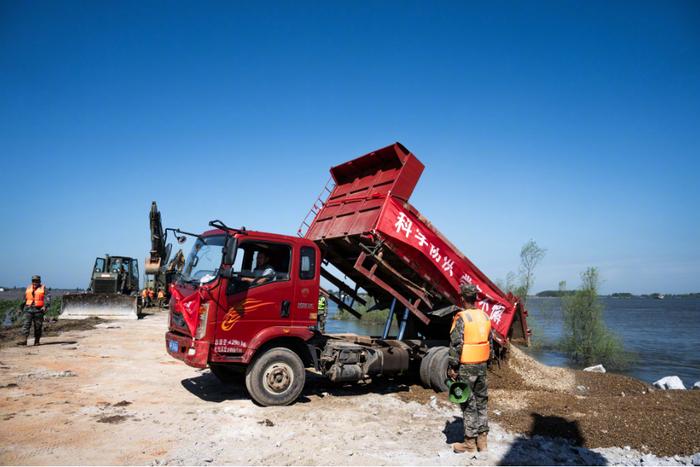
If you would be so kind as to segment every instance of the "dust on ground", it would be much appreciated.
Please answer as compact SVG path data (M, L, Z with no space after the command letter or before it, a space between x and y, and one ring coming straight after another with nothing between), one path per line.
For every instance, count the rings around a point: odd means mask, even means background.
M251 402L241 385L223 385L207 370L197 370L169 357L165 351L166 313L154 312L140 321L105 321L90 329L64 329L59 336L45 338L46 346L0 348L0 417L4 422L0 435L0 464L200 464L464 465L466 458L451 452L450 444L463 438L460 408L447 402L444 395L421 388L408 379L385 380L355 385L336 385L310 372L302 398L291 407L260 407ZM471 462L475 464L589 464L690 463L690 458L657 458L645 452L667 455L688 455L700 450L700 391L650 392L648 386L631 378L575 372L541 366L514 349L511 360L490 372L490 457ZM544 384L558 373L560 377L557 386Z

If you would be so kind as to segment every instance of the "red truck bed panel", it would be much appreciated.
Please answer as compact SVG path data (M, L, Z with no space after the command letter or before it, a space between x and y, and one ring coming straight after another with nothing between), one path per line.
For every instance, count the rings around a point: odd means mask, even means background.
M505 340L510 336L527 340L526 313L515 296L505 294L408 202L424 168L423 164L401 144L397 143L332 168L331 173L336 185L310 225L305 237L318 243L326 252L327 259L360 286L371 292L386 293L398 299L427 325L431 311L447 304L460 305L459 291L461 283L473 283L479 290L478 305L488 313L499 338ZM366 257L370 265L364 266Z

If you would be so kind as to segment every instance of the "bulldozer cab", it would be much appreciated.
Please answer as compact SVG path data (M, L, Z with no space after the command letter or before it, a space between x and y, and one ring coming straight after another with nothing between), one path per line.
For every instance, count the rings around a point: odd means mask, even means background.
M108 256L104 257L97 257L95 261L89 290L96 293L114 293L129 294L138 291L139 278L138 263L134 258L117 256Z

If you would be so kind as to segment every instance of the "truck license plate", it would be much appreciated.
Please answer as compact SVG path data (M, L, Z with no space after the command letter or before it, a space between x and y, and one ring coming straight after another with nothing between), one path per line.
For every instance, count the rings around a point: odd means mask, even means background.
M168 340L168 345L169 351L174 352L178 352L179 348L178 342L174 340Z

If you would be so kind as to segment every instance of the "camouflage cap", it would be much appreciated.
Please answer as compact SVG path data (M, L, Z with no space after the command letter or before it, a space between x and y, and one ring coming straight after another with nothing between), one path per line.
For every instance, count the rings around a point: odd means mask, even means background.
M32 278L32 282L41 282L41 277L38 275L33 275Z
M460 287L460 291L463 296L466 297L476 297L478 290L476 286L472 284L462 284Z

